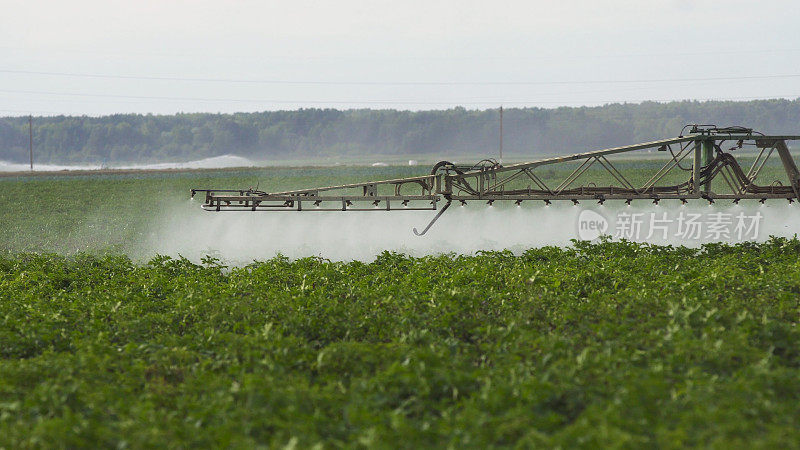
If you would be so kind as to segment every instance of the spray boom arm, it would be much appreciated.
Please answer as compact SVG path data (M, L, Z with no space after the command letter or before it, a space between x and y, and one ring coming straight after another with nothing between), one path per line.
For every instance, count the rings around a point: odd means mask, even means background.
M656 203L664 199L677 199L685 203L690 199L704 199L712 203L716 200L729 199L737 203L744 199L754 199L763 202L769 199L786 199L790 201L800 198L800 174L786 144L790 140L800 140L798 135L764 135L742 127L721 128L711 125L693 125L689 134L667 139L504 166L494 160L485 160L471 166L461 166L445 161L433 165L430 175L281 192L267 192L256 190L192 189L190 195L204 194L203 209L210 211L242 210L247 211L358 211L437 210L440 202L445 203L430 223L418 235L424 235L453 202L484 201L491 205L494 201L513 201L518 205L525 201L570 201L593 200L602 203L607 200L650 200ZM645 181L610 159L616 155L649 152L658 151L666 161L661 168ZM768 160L774 153L778 154L787 178L768 185L757 185L756 180ZM746 172L731 152L745 146L755 147L754 160ZM725 182L718 191L711 190L712 181L719 177ZM686 172L681 181L675 181L676 172ZM726 142L735 144L729 150L722 150ZM598 181L585 181L594 175Z

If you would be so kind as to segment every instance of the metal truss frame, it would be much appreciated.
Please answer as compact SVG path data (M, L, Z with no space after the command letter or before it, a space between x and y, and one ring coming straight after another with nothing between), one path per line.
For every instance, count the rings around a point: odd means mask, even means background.
M800 135L764 135L742 127L721 128L711 125L694 125L688 134L673 138L504 166L493 160L485 160L473 166L461 166L444 161L434 165L431 175L270 193L256 190L191 189L192 198L198 193L206 194L202 208L212 211L234 210L257 211L293 210L298 211L359 211L436 210L440 202L446 202L433 220L419 235L424 234L454 200L460 202L484 201L490 204L496 201L543 201L548 204L553 201L565 200L577 203L584 200L623 200L627 203L644 199L656 202L667 199L677 199L686 202L691 199L704 199L712 203L716 200L728 199L737 202L744 200L786 199L792 201L800 197L800 173L785 141L800 140ZM653 151L670 152L666 163L644 183L637 183L608 158L612 155ZM787 178L767 185L755 183L773 153L778 153ZM560 183L547 182L537 169L565 166L569 163L578 164ZM594 181L580 185L576 182L594 166L615 181L611 184L598 186ZM746 173L732 153L746 146L755 146L759 151ZM686 181L670 184L664 182L666 176L677 171L686 172ZM712 190L712 181L721 178L725 192ZM734 145L725 151L725 143Z

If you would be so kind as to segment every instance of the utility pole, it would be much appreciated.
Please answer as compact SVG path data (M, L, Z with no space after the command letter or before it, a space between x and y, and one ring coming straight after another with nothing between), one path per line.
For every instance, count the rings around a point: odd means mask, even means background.
M501 104L500 109L500 117L499 140L499 162L502 163L503 155L503 108Z
M32 132L32 115L29 115L29 144L30 166L30 170L33 171L33 153Z

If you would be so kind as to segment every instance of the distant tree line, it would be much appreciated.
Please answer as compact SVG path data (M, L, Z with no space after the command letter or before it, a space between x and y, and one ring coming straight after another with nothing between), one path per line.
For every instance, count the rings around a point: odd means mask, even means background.
M233 153L257 160L311 158L323 156L354 155L494 154L498 145L498 110L455 109L428 111L306 109L258 113L149 115L125 114L96 117L59 116L34 118L34 145L37 162L138 162L188 160ZM687 101L666 103L612 104L599 107L513 108L504 110L504 149L510 155L529 155L573 152L607 147L677 135L686 123L715 123L721 125L745 125L765 132L800 133L800 99L737 102ZM28 158L27 117L0 118L0 160L23 162Z

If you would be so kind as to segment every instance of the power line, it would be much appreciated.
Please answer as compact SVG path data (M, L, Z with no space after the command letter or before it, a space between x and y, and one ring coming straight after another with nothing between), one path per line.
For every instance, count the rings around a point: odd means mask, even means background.
M133 95L107 94L77 93L73 92L38 91L26 90L10 90L0 89L0 93L3 93L68 96L102 98L134 99L155 100L179 101L220 102L243 103L272 103L325 104L375 104L379 103L398 104L441 104L444 102L424 102L389 100L358 100L354 101L344 100L295 100L261 99L219 98L192 97L155 96ZM480 104L492 102L476 102Z
M127 99L180 101L238 103L308 104L365 105L380 104L403 105L483 105L510 104L524 105L537 104L550 104L557 105L589 103L602 104L626 102L635 103L646 101L662 102L681 101L676 99L655 99L632 101L627 101L618 99L607 101L594 101L588 102L562 101L520 100L489 99L478 101L422 101L389 99L355 100L303 100L271 99L210 98L200 97L147 96L141 95L99 94L72 92L40 91L26 90L10 90L0 89L0 93L64 96L77 97ZM721 97L713 97L701 99L691 99L698 101L706 101L747 100L789 98L799 98L800 94L793 94L789 95L757 96Z
M456 55L352 55L340 54L318 55L263 55L258 58L263 61L308 60L335 60L339 61L364 60L409 60L458 61L462 60L489 61L499 60L518 61L543 60L583 60L589 58L615 59L624 58L700 56L789 53L800 52L800 48L777 48L745 49L733 49L694 51L634 53L606 53L593 51L565 54L508 55L486 54L460 56ZM48 47L33 47L25 48L18 46L0 46L0 50L10 50L28 53L34 52L43 53L66 53L108 56L136 56L172 58L181 57L201 58L208 59L210 55L205 51L196 49L169 52L159 51L132 51L122 52L118 49L112 50L76 48ZM223 55L211 55L215 59L241 59L248 60L252 59L252 54L235 54L227 53Z
M800 78L800 74L786 74L710 77L666 78L617 80L545 81L379 81L357 80L346 81L326 80L250 79L187 77L125 75L111 74L98 74L0 69L0 73L31 75L81 78L147 80L152 81L208 82L221 83L268 84L290 85L371 86L468 86L565 85L594 84L617 84L716 81L757 80L791 78Z
M10 113L29 114L62 114L64 113L59 111L37 110L28 110L6 109L0 109L0 112Z

